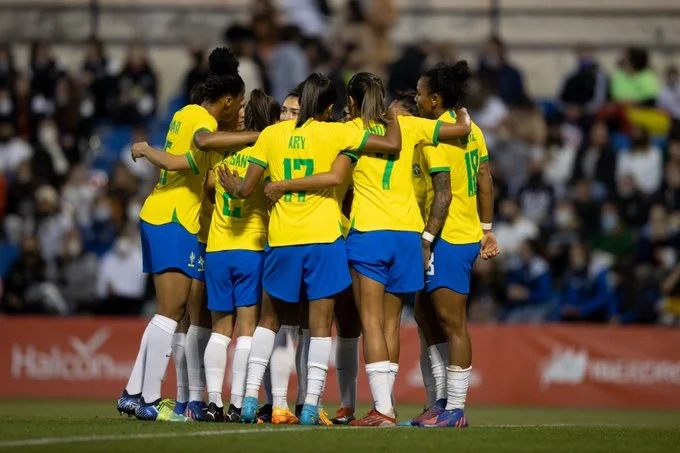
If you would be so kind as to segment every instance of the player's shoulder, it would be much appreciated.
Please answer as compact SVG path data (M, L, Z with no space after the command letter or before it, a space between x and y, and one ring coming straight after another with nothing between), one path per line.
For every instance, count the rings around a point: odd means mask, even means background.
M195 104L189 104L178 111L175 115L182 118L185 121L199 124L203 127L207 127L212 130L217 130L218 123L216 119L202 106Z

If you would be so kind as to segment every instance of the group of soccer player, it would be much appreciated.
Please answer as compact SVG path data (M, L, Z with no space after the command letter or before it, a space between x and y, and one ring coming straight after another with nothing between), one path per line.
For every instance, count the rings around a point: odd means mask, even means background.
M477 258L490 259L500 252L492 230L493 190L484 138L463 107L469 73L467 63L441 64L421 75L416 92L400 94L386 111L384 83L375 74L360 72L348 82L347 116L340 122L330 119L338 94L331 80L319 74L312 74L280 104L258 89L244 102L245 84L238 72L238 62L227 48L215 48L209 58L210 75L192 93L191 103L174 114L163 151L138 142L132 146L133 159L144 158L161 169L159 181L139 214L145 272L153 274L158 309L144 332L129 381L118 401L118 410L143 420L180 421L190 420L313 425L396 426L393 389L398 370L400 320L404 303L412 303L421 334L421 367L428 396L428 409L403 425L416 426L467 427L464 408L471 368L471 346L466 324L466 304L472 266ZM330 421L321 404L332 346L331 333L334 320L337 330L336 363L342 406ZM372 410L362 418L355 418L359 337L363 337L365 368L374 402ZM161 384L172 352L177 374L177 400L161 399ZM226 411L222 396L228 348L236 332L237 338L232 362L231 395ZM297 369L298 387L295 414L288 408L287 389L293 366ZM267 404L258 408L258 395L264 382Z

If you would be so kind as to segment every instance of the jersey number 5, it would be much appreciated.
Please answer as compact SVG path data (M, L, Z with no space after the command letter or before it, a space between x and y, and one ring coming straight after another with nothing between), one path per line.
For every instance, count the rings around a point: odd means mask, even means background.
M314 159L299 159L285 158L283 162L284 166L284 179L288 180L293 179L293 172L302 170L304 167L304 178L312 175L314 171ZM297 192L297 202L304 203L306 199L306 191ZM293 192L286 192L284 195L283 200L287 202L292 201L293 196Z
M477 176L480 162L479 157L479 153L478 148L470 151L465 154L465 159L468 181L468 196L473 197L477 195Z
M162 170L161 169L159 179L159 183L158 181L159 186L163 186L167 184L168 173L167 170ZM164 151L167 152L169 148L170 148L174 145L173 144L170 140L166 140Z

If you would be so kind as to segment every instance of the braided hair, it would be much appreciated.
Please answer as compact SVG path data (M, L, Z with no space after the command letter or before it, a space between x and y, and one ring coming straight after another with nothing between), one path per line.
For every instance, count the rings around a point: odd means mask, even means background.
M225 47L218 47L213 50L209 57L209 72L205 82L199 83L191 90L190 101L196 104L200 104L205 101L214 102L225 96L236 96L243 92L245 88L244 81L238 73L239 63L231 50Z
M433 94L439 94L442 99L442 107L446 109L455 109L463 106L467 93L467 82L471 76L471 72L467 62L465 60L461 60L452 65L441 63L429 70L425 72L423 76L427 78L428 91Z

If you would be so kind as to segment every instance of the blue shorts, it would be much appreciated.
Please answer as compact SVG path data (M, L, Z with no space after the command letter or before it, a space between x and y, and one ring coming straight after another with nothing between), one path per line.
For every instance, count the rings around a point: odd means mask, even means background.
M398 294L415 292L420 290L424 287L422 250L420 233L415 232L393 231L378 231L360 232L356 230L351 230L347 239L347 253L350 266L362 275L383 284L386 292Z
M206 279L205 274L206 250L207 245L198 241L196 255L197 255L196 262L197 264L194 268L194 274L192 278L200 281L205 282Z
M141 220L140 229L143 257L143 272L154 274L172 269L180 271L189 277L193 278L199 265L199 261L197 253L197 236L189 232L181 225L177 223L169 223L161 225L154 225Z
M351 281L344 242L343 238L338 238L335 242L327 244L317 244L271 247L267 246L265 253L263 283L264 289L272 296L283 301L296 304L305 292L309 301L335 296L350 286Z
M228 250L207 253L205 277L208 299L208 310L224 312L233 312L236 308L253 306L261 301L262 291L263 252L244 250Z
M430 265L426 273L426 288L427 292L431 292L439 288L445 287L457 293L467 295L469 293L471 273L473 266L480 251L481 242L466 244L451 244L440 238L438 238L434 244L430 261Z

